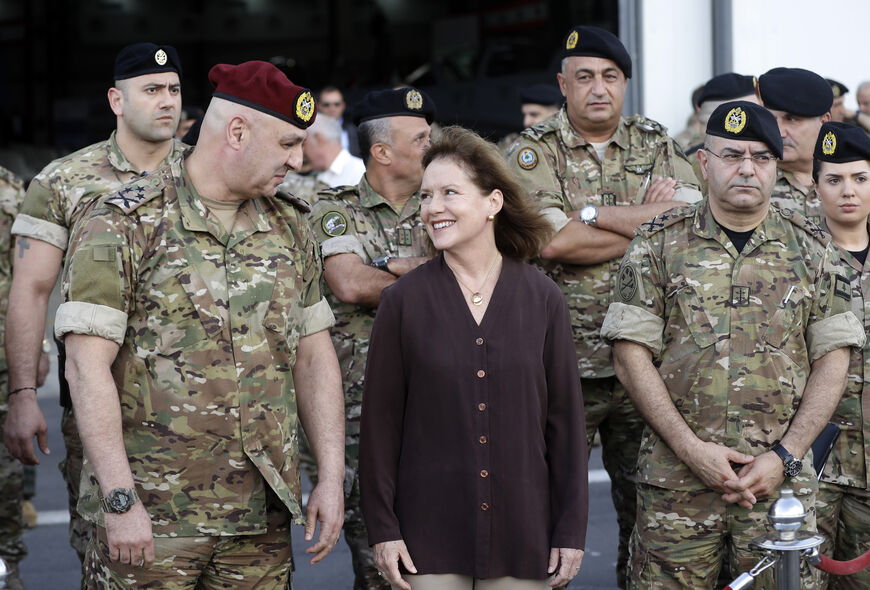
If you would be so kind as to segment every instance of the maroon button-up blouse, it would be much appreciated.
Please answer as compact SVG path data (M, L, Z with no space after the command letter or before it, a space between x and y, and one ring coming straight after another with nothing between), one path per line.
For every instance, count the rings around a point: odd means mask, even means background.
M510 576L525 579L545 579L550 547L584 548L588 500L587 452L582 396L568 308L561 291L549 278L525 263L506 258L491 300L480 325L474 321L452 272L440 255L406 276L383 292L373 329L366 370L361 423L360 478L363 512L371 544L403 538L420 574L452 573L483 578Z

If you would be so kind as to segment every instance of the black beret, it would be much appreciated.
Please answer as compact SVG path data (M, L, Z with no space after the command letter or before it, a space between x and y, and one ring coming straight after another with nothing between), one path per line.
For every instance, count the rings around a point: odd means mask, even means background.
M374 119L398 116L414 116L423 117L431 124L435 115L435 105L431 98L425 93L414 88L403 88L399 89L389 89L369 92L363 99L355 104L352 110L354 114L354 123L358 125L363 122Z
M561 105L564 99L559 88L552 84L541 83L520 90L520 99L522 104L529 104L552 105L556 106Z
M814 150L814 159L821 161L835 163L843 163L861 160L870 160L870 137L862 128L849 124L837 122L827 122L822 125Z
M782 158L783 147L781 134L775 117L765 107L746 101L729 101L718 106L711 115L707 123L706 134L741 141L757 141L765 143L778 159Z
M122 80L148 74L171 72L176 72L181 77L182 71L181 63L174 47L167 45L158 45L147 42L143 42L124 47L116 57L114 69L114 80Z
M831 79L825 79L830 84L835 99L843 96L849 92L849 89L843 84L835 80Z
M587 56L603 58L611 60L621 69L626 78L631 78L632 70L632 63L631 58L623 44L615 35L601 28L589 26L575 26L567 35L563 41L561 58L573 56Z
M704 86L698 99L698 105L708 101L723 101L734 100L743 97L756 94L757 82L755 76L743 75L735 73L726 73L711 78Z
M831 87L825 79L813 72L799 68L785 68L781 67L772 69L759 77L759 86L760 96L766 108L788 112L794 115L807 117L820 116L830 111L833 101L833 93Z

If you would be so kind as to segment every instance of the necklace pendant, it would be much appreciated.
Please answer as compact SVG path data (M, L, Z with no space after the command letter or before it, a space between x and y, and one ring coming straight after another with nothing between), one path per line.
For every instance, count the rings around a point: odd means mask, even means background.
M481 305L483 301L483 297L482 296L479 292L476 292L472 294L471 299L472 304L477 306Z

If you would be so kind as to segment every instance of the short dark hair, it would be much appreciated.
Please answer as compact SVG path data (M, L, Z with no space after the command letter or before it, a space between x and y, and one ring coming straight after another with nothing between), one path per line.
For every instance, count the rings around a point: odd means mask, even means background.
M451 126L443 129L440 138L430 146L423 158L424 169L437 160L450 160L462 167L476 186L483 192L490 192L497 189L502 192L504 199L503 207L494 219L494 230L496 247L503 255L520 259L535 258L549 242L553 233L553 227L527 198L526 193L507 164L496 145L480 137L477 133L459 126Z

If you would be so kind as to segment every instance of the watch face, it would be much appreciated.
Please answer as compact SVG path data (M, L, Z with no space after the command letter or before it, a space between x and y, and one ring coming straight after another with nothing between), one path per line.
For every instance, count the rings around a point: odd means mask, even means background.
M114 490L108 499L110 507L114 511L119 513L126 512L129 508L132 502L129 494L123 490Z
M582 221L590 221L595 218L596 214L595 208L590 206L586 206L581 210L580 214Z
M794 477L798 475L802 470L802 462L798 460L794 460L785 465L785 472L788 477Z

